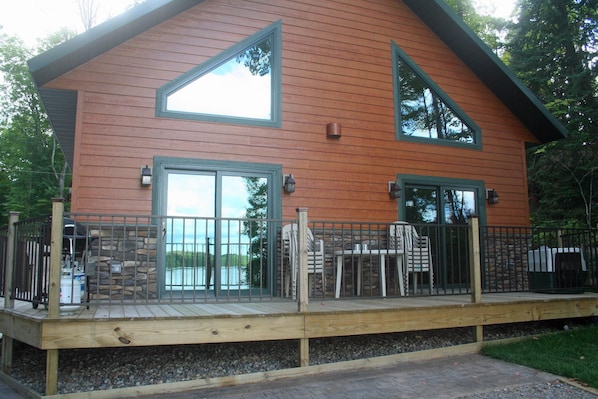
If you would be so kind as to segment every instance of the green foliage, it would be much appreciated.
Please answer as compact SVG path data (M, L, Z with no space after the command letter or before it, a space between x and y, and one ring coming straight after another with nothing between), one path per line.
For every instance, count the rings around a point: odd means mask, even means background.
M55 139L49 122L28 69L27 60L34 56L34 52L26 47L20 39L0 34L0 218L0 224L4 224L10 211L20 212L21 219L45 215L51 213L51 197L64 197L66 163ZM46 39L40 46L40 51L53 46L72 34L62 31Z
M191 267L206 268L207 254L204 252L197 252L195 253L187 251L184 252L180 251L172 251L166 253L166 262L167 268L172 268L176 269L186 267ZM232 254L221 255L221 264L234 266L239 265L247 265L249 262L249 256ZM215 263L213 254L210 254L210 264L212 268Z
M502 38L508 23L505 19L484 15L478 14L471 0L444 0L484 42L497 54L502 54L505 44Z
M596 339L598 332L598 326L578 327L568 331L529 338L520 341L504 344L488 344L482 349L481 353L487 356L530 367L561 376L579 380L594 388L598 388L598 343Z
M598 37L598 0L519 0L520 15L519 21L510 28L508 48L510 66L523 81L567 128L569 136L565 139L528 150L528 175L532 220L536 226L593 227L598 221L594 211L598 197L595 189L598 167L598 89L597 85Z
M564 124L569 133L567 138L530 149L528 153L528 174L530 205L532 224L541 227L592 227L598 223L595 210L598 199L597 181L598 163L598 71L598 0L518 0L518 20L513 23L477 15L470 0L446 0L473 30L493 49L499 54L526 86L532 90L551 113ZM506 32L506 43L500 42Z
M246 210L246 218L248 219L243 222L244 226L244 233L248 235L251 241L250 248L251 263L247 263L247 274L250 280L250 286L257 288L266 287L268 283L266 270L268 262L268 224L266 220L267 216L268 198L267 196L268 192L267 180L255 177L248 177L244 179L248 194L248 207Z

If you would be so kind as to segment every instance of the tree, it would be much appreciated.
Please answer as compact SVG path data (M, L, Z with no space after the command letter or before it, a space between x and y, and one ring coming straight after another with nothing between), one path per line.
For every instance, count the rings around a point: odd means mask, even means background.
M498 18L486 15L482 15L478 14L471 0L444 0L484 42L487 45L497 54L502 54L505 46L503 38L508 22L502 18Z
M243 221L244 229L244 233L248 235L250 239L250 262L247 266L247 273L250 287L255 288L262 288L268 285L267 273L264 266L268 264L268 224L267 220L268 192L267 180L257 177L246 177L244 180L248 194L248 204L245 217L248 218Z
M67 169L65 159L54 137L48 120L28 70L27 60L33 57L34 52L26 47L19 38L2 35L0 39L0 71L2 75L0 82L0 186L1 190L0 217L0 225L5 222L10 211L17 211L21 213L21 218L27 218L46 215L51 211L51 197L65 196L66 177ZM66 31L61 31L42 42L39 51L54 46L72 34Z
M598 60L598 0L519 0L518 5L520 11L519 20L511 27L507 47L510 66L523 81L567 128L570 134L567 138L531 149L528 153L528 177L533 222L537 225L594 226L597 220L593 210L596 206L597 196L594 187L598 173L598 86L597 64Z

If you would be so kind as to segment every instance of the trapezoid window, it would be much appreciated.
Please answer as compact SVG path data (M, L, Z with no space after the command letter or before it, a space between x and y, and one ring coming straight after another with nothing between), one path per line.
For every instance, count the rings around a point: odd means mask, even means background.
M479 129L473 121L408 57L397 45L393 43L393 70L395 85L395 108L397 117L396 126L398 139L407 139L417 141L428 140L437 143L463 145L480 146L480 138Z
M271 126L280 126L281 57L281 23L277 22L250 37L158 89L157 96L157 116Z

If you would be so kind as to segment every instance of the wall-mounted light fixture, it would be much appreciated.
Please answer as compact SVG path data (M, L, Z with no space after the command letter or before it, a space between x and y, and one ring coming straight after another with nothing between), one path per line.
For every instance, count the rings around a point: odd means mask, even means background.
M486 190L486 198L489 204L493 205L494 204L498 204L499 202L499 194L492 188Z
M292 174L287 174L289 175L284 175L283 180L283 188L285 193L290 194L295 192L296 185Z
M147 164L146 166L141 168L141 185L143 186L147 186L151 185L152 181L152 170Z
M395 181L389 181L388 184L388 189L389 195L391 199L396 199L400 198L401 194L401 189L399 183Z
M328 123L326 126L326 133L328 138L333 138L337 139L341 137L341 124L336 122L331 122L333 123Z

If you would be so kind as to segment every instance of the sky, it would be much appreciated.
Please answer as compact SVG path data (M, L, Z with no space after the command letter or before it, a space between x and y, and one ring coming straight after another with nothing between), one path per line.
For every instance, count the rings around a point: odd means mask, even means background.
M0 24L3 28L0 31L7 34L19 36L27 45L34 47L37 39L46 37L51 33L56 32L64 26L81 33L84 29L78 12L78 0L0 0ZM515 0L473 0L479 12L486 14L494 14L509 19ZM101 22L111 16L117 15L126 10L135 0L94 0L99 8L97 22Z
M20 37L29 46L35 46L38 38L43 38L65 27L80 33L84 31L83 24L79 15L78 0L0 0L0 32ZM97 23L101 22L126 10L135 1L131 0L94 0L98 7Z

